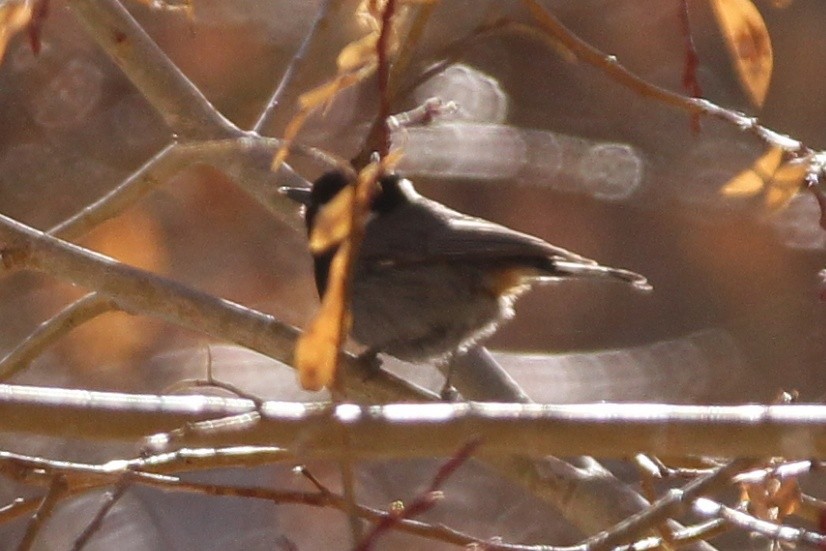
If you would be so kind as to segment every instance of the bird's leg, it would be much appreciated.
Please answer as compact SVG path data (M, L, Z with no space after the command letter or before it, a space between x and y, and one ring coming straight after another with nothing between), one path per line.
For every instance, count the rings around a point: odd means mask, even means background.
M383 361L378 357L379 351L374 348L368 348L368 349L359 354L357 358L358 362L366 367L367 373L366 380L376 376L379 372L383 363Z
M452 352L449 357L446 364L442 367L442 371L445 375L445 381L440 392L441 399L446 402L454 402L458 401L460 396L455 387L453 387L451 382L454 362L456 356L456 352Z

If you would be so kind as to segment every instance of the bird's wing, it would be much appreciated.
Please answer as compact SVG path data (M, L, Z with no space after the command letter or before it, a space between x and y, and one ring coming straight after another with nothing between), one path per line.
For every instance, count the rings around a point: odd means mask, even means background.
M540 238L516 231L486 220L465 215L437 203L423 198L398 209L386 216L376 217L369 223L362 249L363 257L386 262L416 262L464 260L480 261L509 258L528 258L561 260L595 266L596 262L561 248L549 244Z

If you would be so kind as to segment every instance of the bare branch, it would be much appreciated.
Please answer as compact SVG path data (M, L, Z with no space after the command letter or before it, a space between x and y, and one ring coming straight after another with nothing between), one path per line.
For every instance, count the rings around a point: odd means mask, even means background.
M303 60L310 45L315 36L318 29L326 17L329 11L331 0L323 0L317 12L298 49L290 61L279 83L261 114L252 128L252 132L259 134L265 129L272 119L281 97L292 79L293 75Z
M241 136L243 132L216 110L195 85L183 74L140 26L118 0L70 0L69 5L90 34L155 108L173 131L183 137L203 139Z
M63 477L68 487L57 497L65 499L103 487L114 482L118 484L115 494L107 499L106 504L113 504L118 489L127 487L124 480L173 491L191 492L215 496L231 496L266 500L281 504L297 504L321 507L331 507L344 511L346 506L344 497L332 492L304 468L302 472L314 486L315 492L288 491L228 486L204 483L186 482L177 477L158 475L145 470L159 467L177 472L183 472L205 467L208 463L199 463L198 459L232 458L235 462L220 463L221 466L250 466L267 457L277 461L280 454L269 455L269 449L237 448L231 450L215 449L189 450L185 453L169 454L129 460L119 460L97 465L52 460L4 452L0 452L0 470L18 472L18 478L27 479L26 473L42 472L53 477ZM584 545L560 546L513 544L486 541L442 525L434 525L405 518L399 518L397 514L356 504L355 511L360 518L379 524L391 522L394 529L427 538L460 545L478 544L492 551L589 551ZM683 530L675 534L674 541L683 544L705 537L709 537L718 531L723 521L717 520ZM9 520L36 509L42 498L18 500L13 504L0 510L0 519ZM648 538L620 548L624 551L641 551L660 548L663 542L657 538ZM461 464L463 457L455 457L440 472L452 469ZM90 525L94 525L102 519L101 509Z
M598 551L609 550L628 541L632 541L642 533L671 518L678 516L688 508L694 500L704 495L727 486L735 475L753 465L755 461L751 459L735 459L728 464L718 469L710 475L706 475L688 483L684 488L670 491L666 496L653 503L649 508L623 521L611 529L588 539L584 542L588 547L588 551Z
M289 364L299 331L273 317L124 264L107 257L47 235L0 214L0 238L8 244L2 255L7 267L14 266L39 270L110 297L123 309L132 313L146 314L186 328L201 332L219 339L232 341ZM378 372L350 355L342 355L343 375L348 392L355 398L383 402L405 399L420 399L428 394L416 391L412 385L384 372Z
M467 462L479 444L479 440L474 440L464 445L444 464L440 467L427 489L416 497L409 503L405 504L402 510L393 512L375 525L358 544L355 549L359 551L370 551L380 535L394 527L401 520L414 518L435 506L442 498L441 486L463 465Z
M691 98L656 86L639 77L622 66L616 58L601 51L579 37L566 27L549 11L534 0L522 0L533 17L541 27L579 59L599 69L612 79L636 93L697 116L704 115L720 119L729 123L744 131L751 133L765 143L776 146L793 153L804 153L807 149L802 143L759 124L755 118L719 106L710 101L700 98Z
M475 434L483 439L478 452L486 456L512 454L515 449L525 458L586 453L612 457L630 455L641 450L655 454L689 455L806 457L826 454L826 406L726 406L714 407L649 404L595 404L561 405L468 403L398 404L370 406L264 402L258 413L252 400L203 396L154 396L21 386L0 384L0 430L69 437L134 441L152 433L161 433L186 425L185 434L171 443L175 448L196 445L275 445L289 449L298 445L304 457L339 458L343 448L338 434L345 429L352 434L352 453L361 458L452 455L456 442ZM168 437L152 440L157 445L170 445ZM789 440L790 432L800 437Z
M77 327L99 315L117 308L111 299L101 296L96 293L91 293L68 306L56 315L43 323L13 350L0 361L0 381L5 381L26 368L31 362L49 346Z
M68 240L81 236L92 228L109 219L113 218L144 197L162 181L174 174L180 167L171 154L175 148L175 143L168 145L149 160L120 184L101 198L49 230L48 234Z

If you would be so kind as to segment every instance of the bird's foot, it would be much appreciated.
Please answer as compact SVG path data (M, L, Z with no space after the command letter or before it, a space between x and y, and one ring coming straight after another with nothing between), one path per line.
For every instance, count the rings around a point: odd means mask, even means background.
M453 403L461 401L461 396L457 389L453 386L446 383L441 389L439 394L442 401L446 402Z
M378 356L379 352L377 350L370 348L358 355L357 359L359 363L365 366L366 370L366 375L364 380L368 380L374 378L380 373L383 362Z

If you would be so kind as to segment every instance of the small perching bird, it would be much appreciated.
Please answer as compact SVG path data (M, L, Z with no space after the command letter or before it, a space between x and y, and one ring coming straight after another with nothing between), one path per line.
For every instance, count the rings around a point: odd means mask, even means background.
M383 352L406 361L441 360L468 347L494 332L502 322L512 317L514 300L536 282L569 278L599 278L627 283L640 290L651 290L645 277L630 271L607 267L532 236L483 219L463 214L418 194L410 181L395 174L388 174L379 178L353 273L351 292L352 336L374 353ZM311 188L282 188L288 196L306 207L304 215L308 233L312 233L319 211L351 183L342 171L330 171L318 178ZM314 254L315 279L320 297L324 295L334 249Z

